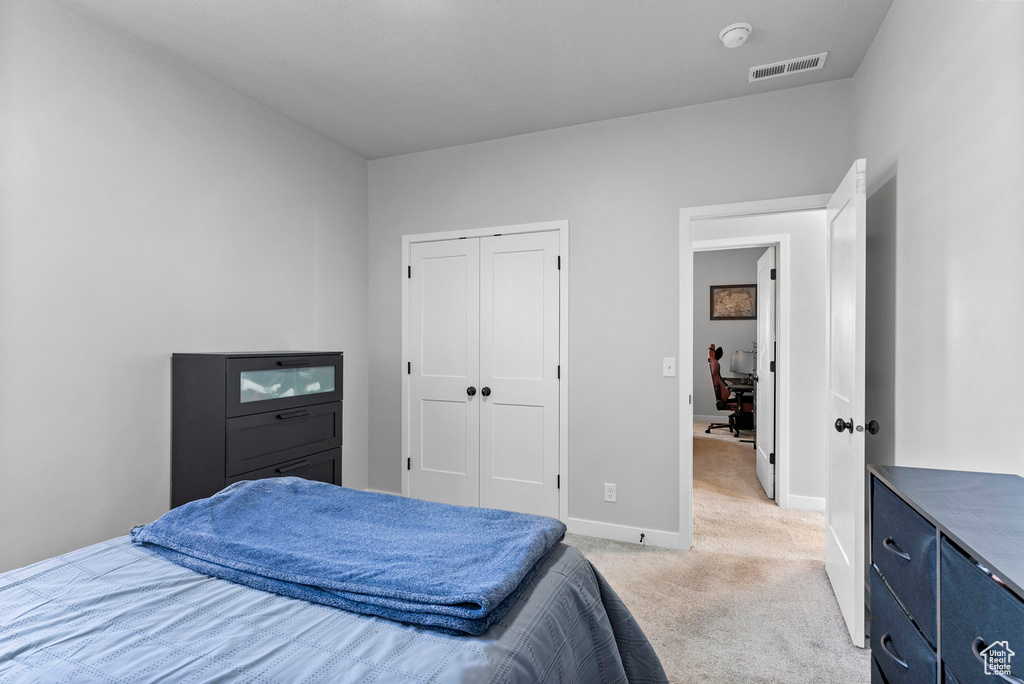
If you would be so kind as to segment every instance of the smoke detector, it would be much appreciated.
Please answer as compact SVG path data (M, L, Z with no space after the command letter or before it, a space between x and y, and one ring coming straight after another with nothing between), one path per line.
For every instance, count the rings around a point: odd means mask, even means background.
M741 46L747 39L752 31L752 27L749 23L739 22L725 27L719 34L720 39L727 48L735 48Z

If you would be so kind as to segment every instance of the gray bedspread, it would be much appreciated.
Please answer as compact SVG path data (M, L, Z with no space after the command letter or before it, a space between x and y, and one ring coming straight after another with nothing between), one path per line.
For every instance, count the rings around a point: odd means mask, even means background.
M173 564L121 537L0 575L0 682L80 683L213 682L314 683L405 682L642 683L667 681L651 645L615 593L576 548L557 545L512 609L481 637L453 636L275 595L199 574Z

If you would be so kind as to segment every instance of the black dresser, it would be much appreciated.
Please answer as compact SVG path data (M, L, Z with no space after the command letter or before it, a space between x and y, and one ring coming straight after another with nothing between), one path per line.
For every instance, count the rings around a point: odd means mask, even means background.
M172 420L171 507L208 496L237 481L282 476L293 476L342 485L342 411L343 357L341 352L269 352L218 354L173 354L172 359Z
M923 683L995 684L1003 682L1024 682L1024 479L1010 475L869 465L871 562L870 566L872 683Z

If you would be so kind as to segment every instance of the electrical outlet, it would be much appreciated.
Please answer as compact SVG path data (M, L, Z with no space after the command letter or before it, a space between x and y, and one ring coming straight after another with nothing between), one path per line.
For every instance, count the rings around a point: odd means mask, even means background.
M616 485L611 483L605 483L604 488L604 500L607 502L616 502Z

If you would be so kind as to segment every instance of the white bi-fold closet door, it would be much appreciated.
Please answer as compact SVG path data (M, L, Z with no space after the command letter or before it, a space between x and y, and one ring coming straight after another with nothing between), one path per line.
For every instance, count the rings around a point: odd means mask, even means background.
M551 231L412 243L410 259L409 420L408 494L417 498L455 504L490 507L558 517L559 384L559 233Z

